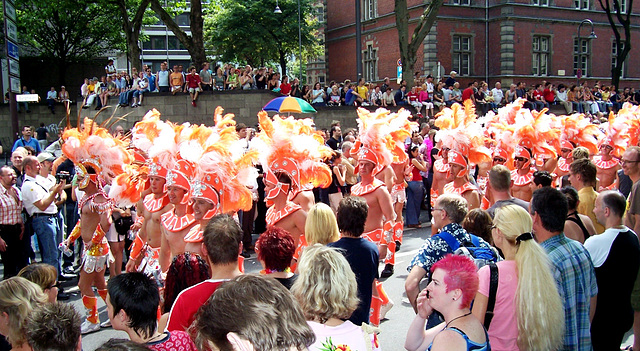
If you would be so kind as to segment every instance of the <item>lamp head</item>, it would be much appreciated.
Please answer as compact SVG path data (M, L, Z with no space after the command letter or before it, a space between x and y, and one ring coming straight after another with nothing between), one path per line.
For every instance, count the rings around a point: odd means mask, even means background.
M279 6L277 5L274 11L275 14L282 14L282 12Z

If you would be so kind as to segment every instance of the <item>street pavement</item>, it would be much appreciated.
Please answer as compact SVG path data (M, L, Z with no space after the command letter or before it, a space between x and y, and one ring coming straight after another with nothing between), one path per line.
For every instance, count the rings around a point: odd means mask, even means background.
M404 291L404 283L408 273L406 268L426 238L430 237L431 229L429 224L422 224L422 228L414 229L405 228L402 247L396 255L395 273L391 277L381 280L388 295L394 303L394 307L386 314L386 318L381 322L379 340L383 350L404 350L403 346L407 331L415 315ZM82 337L83 351L92 351L107 341L113 338L128 338L126 333L109 328L104 328L99 331ZM80 314L84 316L84 310L77 287L77 278L67 282L62 282L65 291L72 294L71 300L66 301L73 305ZM245 272L250 273L257 273L262 269L253 253L251 258L245 260ZM103 301L99 297L98 302L98 308L101 322L108 318L106 307ZM633 345L633 335L631 329L625 336L622 346ZM426 212L422 211L421 221L426 222ZM382 271L385 266L382 262L378 270ZM254 234L254 239L258 238Z

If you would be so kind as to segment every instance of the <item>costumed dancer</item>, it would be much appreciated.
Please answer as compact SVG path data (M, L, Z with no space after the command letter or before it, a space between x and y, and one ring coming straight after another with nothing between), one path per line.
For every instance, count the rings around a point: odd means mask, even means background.
M369 208L363 236L378 246L381 257L385 257L385 270L393 272L395 257L394 225L396 220L391 197L384 182L375 177L393 162L402 162L408 157L404 149L404 140L411 135L411 130L418 125L408 121L410 114L407 110L402 109L397 113L391 113L384 109L378 109L374 114L364 109L357 109L358 115L359 136L352 149L352 153L358 155L358 165L356 170L361 177L361 181L352 187L351 194L365 198ZM373 294L371 305L370 322L377 326L386 312L393 306L393 302L387 297L381 283L374 281Z
M136 205L138 215L134 229L140 227L131 248L130 259L126 266L126 272L138 271L154 276L160 285L163 281L159 259L162 240L162 227L161 223L162 215L172 210L173 206L166 195L165 185L167 173L175 164L175 143L170 145L165 144L167 139L159 137L167 133L173 134L173 127L169 124L159 120L160 115L158 111L154 109L146 114L143 119L134 126L132 142L133 146L147 152L148 156L149 181L151 193L142 198Z
M545 160L556 159L557 154L555 150L547 141L559 138L560 130L552 127L552 120L551 116L543 113L533 112L526 109L520 109L517 114L515 119L514 130L514 136L518 143L513 156L515 168L511 173L513 183L512 192L513 196L522 200L530 202L533 191L532 183L535 170L532 164L537 158Z
M629 128L629 124L626 117L626 112L623 108L617 117L614 113L610 113L608 122L602 126L605 132L598 142L599 154L592 157L592 162L596 165L597 171L598 187L599 191L617 189L616 176L617 172L621 167L619 160L629 144L629 136L627 132Z
M62 148L63 154L74 162L77 176L78 188L84 192L83 196L78 202L78 207L80 211L80 219L69 236L61 245L65 250L81 236L84 246L78 286L82 295L82 301L87 311L87 318L81 325L82 335L99 330L101 326L99 320L97 308L97 299L93 290L94 285L104 300L107 294L104 272L109 260L109 246L104 234L109 230L112 223L111 214L114 203L102 189L104 179L112 179L123 172L122 165L131 163L131 157L125 148L124 142L113 137L108 133L107 129L97 126L91 119L85 118L82 128L66 129L63 135L64 143ZM110 325L108 320L105 325Z
M394 183L390 193L392 200L392 204L396 217L393 229L393 239L396 246L394 252L399 252L402 243L404 224L402 213L404 206L407 201L406 190L408 186L407 179L411 179L412 168L410 166L409 159L404 159L406 160L392 162L391 167L394 174ZM381 271L381 277L384 278L392 275L394 270L390 269Z
M477 186L469 181L469 169L482 162L489 162L491 158L491 151L484 144L482 128L478 122L472 102L469 100L465 102L465 107L456 104L450 109L443 109L435 123L440 129L436 135L449 150L448 155L451 177L454 179L443 187L443 194L454 194L459 195L466 199L471 210L480 207L481 191Z
M203 249L203 234L206 226L211 218L219 214L234 214L241 210L246 211L251 209L253 202L253 197L249 187L257 187L256 179L258 175L253 163L256 158L256 153L251 151L245 153L239 142L239 138L235 130L234 114L222 115L223 109L218 107L215 114L215 128L201 126L182 132L184 141L180 143L179 154L188 161L196 165L192 179L190 195L195 223L184 238L186 251L202 255ZM238 262L240 271L244 273L243 264L244 257L240 256Z
M326 188L332 183L331 169L322 161L331 157L332 151L329 147L325 146L322 132L314 130L309 120L297 120L292 117L284 119L276 115L272 120L265 111L261 111L258 115L261 130L254 142L251 149L259 151L259 158L264 170L265 196L268 205L273 204L267 211L266 218L267 226L276 226L289 232L294 239L297 248L291 268L294 272L302 249L306 244L304 233L307 212L299 205L291 201L291 193L299 191L310 183L314 187Z

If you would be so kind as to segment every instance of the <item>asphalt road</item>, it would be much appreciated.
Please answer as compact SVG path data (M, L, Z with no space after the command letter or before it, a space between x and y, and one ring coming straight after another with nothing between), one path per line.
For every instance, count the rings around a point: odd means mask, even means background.
M403 243L401 249L396 255L396 264L394 276L381 280L388 295L394 303L394 307L389 311L380 326L381 332L379 339L383 350L404 350L404 342L408 328L415 315L404 291L404 283L407 276L406 268L424 240L431 235L431 227L424 224L418 229L405 229ZM128 338L126 333L108 328L82 337L83 350L92 351L111 338ZM81 302L77 287L76 279L62 283L66 292L72 293L72 297L68 301L84 316L84 308ZM251 258L245 260L245 272L250 273L257 273L262 269L253 254ZM98 307L101 321L107 320L106 306L102 300L98 298ZM632 345L633 335L630 330L625 336L622 346ZM426 222L425 214L423 210L421 221ZM384 264L380 264L380 271L384 268Z

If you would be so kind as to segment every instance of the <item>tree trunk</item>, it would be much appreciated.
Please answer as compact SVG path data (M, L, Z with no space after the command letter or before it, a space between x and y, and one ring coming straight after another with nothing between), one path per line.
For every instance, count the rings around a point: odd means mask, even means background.
M127 38L127 44L128 48L127 52L131 66L131 68L136 67L140 73L142 67L142 63L140 58L141 56L141 50L139 46L139 33L128 33ZM130 68L127 68L128 73Z
M432 0L427 6L418 20L410 41L409 38L409 11L407 7L407 0L395 0L395 4L396 24L398 32L400 53L403 69L402 79L406 81L408 91L413 85L413 76L418 50L436 20L439 10L443 3L443 0Z
M278 50L279 54L279 60L282 72L282 77L283 77L287 74L286 61L286 53L282 50L280 49Z
M141 58L141 49L139 45L139 38L144 14L149 4L150 0L142 0L132 20L129 17L126 0L117 0L116 4L122 17L123 26L123 30L125 33L127 45L127 53L131 67L135 67L140 70L142 67ZM126 71L129 71L128 66Z
M167 13L159 2L159 0L150 0L151 6L154 12L156 12L165 25L169 28L188 51L194 64L200 67L205 60L206 62L206 56L204 48L202 6L200 0L191 0L190 21L191 36L188 35L176 24L171 15Z

